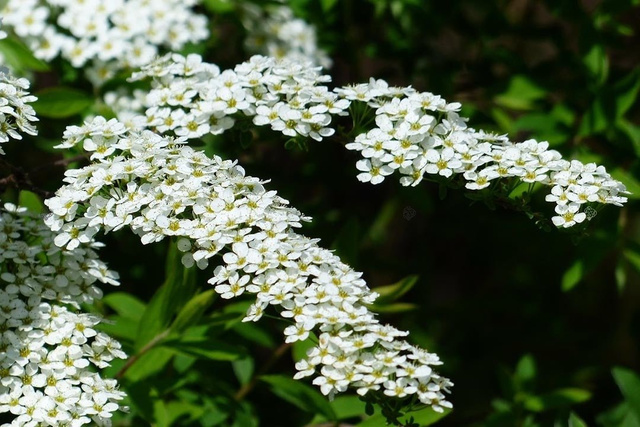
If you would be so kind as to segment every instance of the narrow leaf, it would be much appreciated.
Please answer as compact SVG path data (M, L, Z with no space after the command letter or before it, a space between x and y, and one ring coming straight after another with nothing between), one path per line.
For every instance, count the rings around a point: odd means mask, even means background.
M190 300L185 305L180 311L170 328L173 333L179 333L198 322L204 313L214 302L217 296L214 290L208 290L195 296Z
M577 415L573 412L571 412L570 415L568 423L568 427L588 427L588 425Z
M376 305L383 305L397 300L414 287L418 280L419 276L415 275L410 275L393 284L389 285L376 287L374 291L380 295L376 301Z

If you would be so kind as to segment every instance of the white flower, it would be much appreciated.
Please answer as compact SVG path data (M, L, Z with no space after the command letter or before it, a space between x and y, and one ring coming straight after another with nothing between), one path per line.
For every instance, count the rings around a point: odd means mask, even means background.
M555 212L560 215L552 217L553 224L558 227L562 227L567 228L573 226L574 224L583 222L586 218L586 214L583 212L579 212L580 205L576 203L571 203L564 205L556 205Z
M438 174L448 178L452 175L454 170L456 170L462 166L461 161L456 156L456 152L451 148L447 147L440 151L431 149L426 152L425 157L428 163L424 167L427 173L434 174Z
M381 183L384 179L384 177L389 175L393 172L392 168L384 164L379 160L375 158L370 159L372 160L366 159L359 160L356 164L357 169L363 172L357 175L357 179L362 182L370 182L375 185Z
M81 394L91 399L94 394L103 393L106 385L92 369L108 367L114 357L125 358L118 343L94 329L101 319L79 312L80 304L91 303L102 294L93 283L107 277L111 283L117 284L116 277L98 258L92 247L98 246L94 241L80 242L74 250L61 249L53 244L55 234L48 229L40 218L12 205L6 205L0 212L0 241L10 241L23 249L19 251L3 251L0 260L0 268L13 272L0 274L0 306L5 314L5 328L0 334L5 345L0 362L0 372L5 372L2 384L6 391L0 397L0 413L9 412L16 416L13 420L14 425L34 425L38 423L61 425L76 417L75 425L88 424L91 420L83 415L87 412L79 403ZM95 420L107 419L120 406L113 401L121 400L123 394L110 386L106 408ZM84 391L80 383L93 382L93 388ZM67 216L69 211L60 213Z
M150 2L143 0L124 0L101 3L99 8L94 1L83 2L63 0L38 3L22 0L9 0L3 12L4 23L31 47L36 57L45 60L51 60L60 53L75 67L88 66L87 76L97 85L101 84L118 70L129 67L138 67L145 64L163 48L174 50L180 49L188 42L197 42L207 37L206 19L192 10L193 2L170 0L159 2Z

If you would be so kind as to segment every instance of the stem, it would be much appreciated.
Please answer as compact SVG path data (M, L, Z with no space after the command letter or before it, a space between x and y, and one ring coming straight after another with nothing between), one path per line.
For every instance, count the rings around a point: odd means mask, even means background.
M234 396L234 399L239 402L240 402L254 389L257 384L259 377L266 373L275 363L275 362L281 358L292 345L291 343L284 343L275 350L271 356L260 369L259 371L254 374L249 382L238 390Z
M115 379L120 379L132 365L136 363L142 356L152 349L161 341L168 336L170 330L168 329L157 335L151 340L136 354L128 359L124 366L121 368L115 376Z

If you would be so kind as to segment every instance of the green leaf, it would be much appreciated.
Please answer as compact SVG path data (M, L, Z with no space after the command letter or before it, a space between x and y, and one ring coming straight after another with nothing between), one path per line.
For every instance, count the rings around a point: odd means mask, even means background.
M102 301L122 317L128 319L135 321L139 321L146 307L145 303L133 295L123 292L115 292L105 296Z
M623 291L625 287L627 279L626 269L624 264L620 259L616 264L615 271L615 275L617 288L619 292Z
M361 400L358 396L340 396L331 401L330 404L338 420L340 420L357 417L365 413L365 402Z
M161 347L155 347L142 355L126 372L124 376L127 380L134 383L143 379L154 375L164 371L165 367L174 355L174 351L170 349Z
M169 415L165 404L161 399L156 399L153 403L153 410L154 422L155 420L154 426L159 427L169 427L168 421Z
M139 381L132 383L126 387L127 393L127 397L136 414L140 416L149 422L153 421L154 417L153 413L154 407L153 400L157 398L155 390L150 390L150 385L148 381Z
M253 413L251 405L246 402L242 402L239 408L237 408L233 415L233 424L229 424L233 427L259 427L259 422L257 418Z
M568 427L588 427L588 425L577 415L573 412L571 412L570 415L568 422Z
M333 421L337 421L337 416L326 398L320 393L306 384L281 375L265 375L260 377L260 380L265 382L271 386L272 392L281 398L301 409L312 414L319 413L323 415L326 419Z
M172 333L179 333L198 322L204 313L214 302L217 296L214 290L208 290L199 294L198 294L188 301L180 311L170 327Z
M163 331L169 324L175 310L175 299L173 295L177 290L178 285L171 283L166 283L159 288L150 301L142 315L138 325L137 336L135 342L135 349L139 350L146 344Z
M170 339L163 341L161 345L182 353L199 358L220 361L231 361L246 357L247 353L245 349L225 342L207 337L185 337L178 339Z
M115 338L122 339L131 342L136 341L138 322L129 318L118 316L111 316L108 322L101 322L98 326L99 329Z
M337 0L321 0L321 6L324 13L331 11L337 3Z
M32 192L25 190L21 190L19 194L19 205L26 208L31 212L38 214L42 213L44 210L44 205L38 195Z
M639 272L640 272L640 254L631 249L628 249L623 251L623 255L635 269Z
M609 69L609 61L603 45L599 44L595 44L583 58L583 62L589 71L593 80L595 80L597 86L602 85L607 80Z
M637 157L640 157L640 126L636 126L636 125L621 117L616 124L617 129L626 135L627 135L631 142Z
M244 338L266 348L275 348L277 344L273 337L259 325L251 322L242 322L238 319L236 319L232 330L239 335Z
M619 427L640 427L640 422L638 417L630 410L626 415L622 421L622 422Z
M203 0L202 3L209 11L216 13L221 13L230 12L235 10L235 2L231 0Z
M28 71L45 72L50 70L49 66L44 62L34 57L30 49L16 39L10 37L0 41L0 52L7 64L8 64L14 69L19 72Z
M604 102L601 98L597 98L592 104L584 115L580 124L578 131L578 136L588 136L605 130L610 124L612 120L610 109L605 106Z
M45 89L35 94L39 98L32 105L38 115L43 117L54 118L66 118L84 112L95 103L93 97L86 93L76 89L64 87L55 87Z
M616 118L621 118L634 104L638 98L638 93L640 90L640 69L636 69L629 74L617 83L614 85L614 92L616 95L615 101L616 113Z
M187 415L189 420L197 420L207 411L199 405L181 401L172 401L165 404L166 417L167 417L165 421L167 426L172 426L181 425L177 421Z
M384 305L396 301L414 287L418 280L419 276L415 275L410 275L393 284L384 286L380 286L373 289L379 296L376 300L376 305Z
M640 420L640 379L636 373L628 369L620 367L614 367L612 370L612 374L617 384L629 406L630 409L637 419Z
M586 390L574 388L567 388L565 389L561 389L538 396L533 396L527 397L524 401L524 407L528 410L535 412L542 412L552 409L563 408L589 400L591 397L591 393Z
M520 359L516 367L515 374L518 383L522 386L522 390L528 391L532 391L537 371L535 361L532 355L528 354Z
M506 91L495 97L494 101L499 105L512 109L521 110L527 110L533 108L534 101L544 98L546 96L547 92L532 81L527 77L523 75L517 75L512 77Z
M374 304L370 305L371 311L378 313L388 313L386 314L395 313L404 313L408 312L413 311L420 308L419 304L407 303L391 303L383 305Z
M297 341L293 343L292 348L292 357L295 362L300 361L306 357L307 350L315 346L318 341L317 336L312 332L310 332L310 336L306 339L302 341Z
M571 266L564 274L562 278L562 290L565 292L569 291L575 287L582 279L584 272L584 264L582 259L577 259Z
M496 123L499 127L500 132L513 133L514 125L514 121L504 110L497 108L491 108L491 116Z
M191 269L186 269L180 262L181 255L173 241L169 248L166 264L166 278L163 284L154 295L149 303L140 320L137 338L135 344L135 349L138 350L167 328L177 310L190 298L193 293L195 281L195 272Z
M596 419L598 425L609 427L640 427L640 422L631 411L628 403L624 401L605 412L599 414Z
M250 356L245 358L232 361L232 366L237 379L241 385L246 385L251 379L254 371L255 365L254 361Z

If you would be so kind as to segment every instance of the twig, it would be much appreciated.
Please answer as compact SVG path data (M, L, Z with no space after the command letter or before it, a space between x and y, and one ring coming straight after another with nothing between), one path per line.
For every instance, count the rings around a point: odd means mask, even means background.
M52 197L54 193L43 189L32 183L31 175L38 172L52 167L65 166L71 163L88 158L84 154L69 158L61 159L35 168L30 171L26 171L20 167L13 165L0 157L0 166L1 166L9 170L9 174L3 178L0 178L0 193L9 187L13 187L17 189L23 189L28 190L40 196L44 199Z

